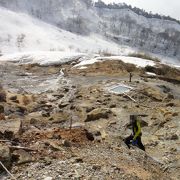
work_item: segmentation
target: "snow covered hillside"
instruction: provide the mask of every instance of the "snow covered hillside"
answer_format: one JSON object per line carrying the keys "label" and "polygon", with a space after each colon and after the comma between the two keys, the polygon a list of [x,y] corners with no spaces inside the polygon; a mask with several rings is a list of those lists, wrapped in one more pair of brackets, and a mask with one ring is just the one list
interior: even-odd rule
{"label": "snow covered hillside", "polygon": [[[128,46],[147,52],[155,53],[174,58],[180,59],[180,26],[177,22],[168,20],[153,18],[146,18],[145,16],[136,14],[136,13],[129,9],[114,9],[101,6],[94,6],[91,0],[22,0],[0,0],[0,6],[5,7],[13,11],[28,14],[56,27],[58,32],[59,29],[59,28],[72,33],[85,36],[79,39],[83,39],[84,45],[79,48],[76,40],[76,45],[72,45],[75,47],[75,50],[79,49],[86,50],[90,48],[85,45],[89,44],[93,46],[94,42],[96,42],[99,37],[97,39],[97,34],[104,39],[116,43],[112,45],[114,47],[115,44]],[[62,45],[57,46],[54,40],[58,40],[57,35],[51,35],[51,42],[49,46],[53,45],[52,49],[58,50],[58,48],[63,49]],[[106,42],[102,40],[102,44],[99,49],[103,46],[107,46]],[[69,41],[68,37],[61,40],[64,41]],[[89,51],[94,50],[95,49],[91,47]],[[20,39],[24,38],[20,35]],[[94,34],[92,39],[91,34]],[[94,44],[100,44],[99,42]],[[78,45],[80,42],[78,40]],[[60,33],[53,33],[58,34]],[[71,35],[70,40],[71,42]]]}
{"label": "snow covered hillside", "polygon": [[108,51],[118,53],[120,48],[116,43],[106,41],[102,37],[98,35],[84,36],[77,35],[61,29],[37,19],[33,18],[26,14],[22,13],[18,13],[8,10],[4,8],[0,8],[0,21],[1,19],[0,28],[0,50],[3,54],[19,52],[28,51],[68,51],[83,52],[87,52],[92,53],[90,52]]}
{"label": "snow covered hillside", "polygon": [[[99,6],[100,7],[95,7],[90,0],[23,0],[0,0],[0,54],[6,55],[6,54],[22,52],[21,56],[30,58],[39,56],[38,59],[42,57],[42,51],[48,51],[44,53],[48,60],[51,54],[56,61],[62,53],[58,52],[64,52],[93,54],[95,53],[108,55],[127,55],[135,51],[139,52],[143,52],[157,56],[167,62],[173,62],[178,65],[180,61],[180,25],[176,22],[167,20],[152,18],[147,18],[128,9],[110,9]],[[48,53],[53,51],[56,53]],[[37,52],[35,56],[34,52]]]}

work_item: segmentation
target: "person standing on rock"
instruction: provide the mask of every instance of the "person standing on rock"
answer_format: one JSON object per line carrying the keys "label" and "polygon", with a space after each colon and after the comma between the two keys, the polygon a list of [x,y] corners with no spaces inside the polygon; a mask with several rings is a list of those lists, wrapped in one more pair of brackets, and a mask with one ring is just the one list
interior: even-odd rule
{"label": "person standing on rock", "polygon": [[124,139],[125,144],[130,148],[130,144],[132,143],[132,145],[136,146],[143,150],[144,152],[145,150],[145,148],[141,141],[141,135],[142,137],[141,128],[140,122],[138,116],[134,115],[130,115],[130,123],[132,127],[132,131],[133,131],[131,135]]}

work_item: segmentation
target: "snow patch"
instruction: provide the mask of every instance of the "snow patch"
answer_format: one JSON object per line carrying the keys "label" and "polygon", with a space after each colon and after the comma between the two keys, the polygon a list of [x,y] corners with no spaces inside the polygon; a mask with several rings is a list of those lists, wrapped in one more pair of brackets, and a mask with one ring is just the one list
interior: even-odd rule
{"label": "snow patch", "polygon": [[151,72],[146,72],[147,75],[156,76],[156,74]]}
{"label": "snow patch", "polygon": [[82,66],[77,69],[87,69],[87,67],[86,66]]}
{"label": "snow patch", "polygon": [[120,60],[126,63],[128,63],[136,65],[137,67],[141,67],[143,68],[149,65],[150,66],[154,66],[157,64],[151,60],[148,60],[140,58],[133,57],[123,56],[110,56],[108,57],[97,57],[92,59],[84,60],[74,66],[75,67],[83,66],[95,63],[96,62],[108,60]]}

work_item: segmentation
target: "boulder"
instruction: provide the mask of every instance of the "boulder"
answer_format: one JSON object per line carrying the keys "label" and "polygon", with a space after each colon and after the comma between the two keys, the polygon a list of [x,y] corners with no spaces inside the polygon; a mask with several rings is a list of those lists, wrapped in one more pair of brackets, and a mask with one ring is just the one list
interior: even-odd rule
{"label": "boulder", "polygon": [[166,104],[167,107],[172,107],[176,105],[172,102]]}
{"label": "boulder", "polygon": [[0,113],[4,113],[4,106],[2,105],[0,105]]}
{"label": "boulder", "polygon": [[6,102],[6,93],[3,89],[0,83],[0,102]]}
{"label": "boulder", "polygon": [[1,121],[0,126],[0,132],[3,133],[6,131],[13,132],[14,136],[16,134],[20,134],[22,130],[22,124],[21,120],[17,119],[13,119],[15,120],[5,120]]}
{"label": "boulder", "polygon": [[169,140],[178,140],[179,138],[177,134],[173,133],[172,133],[168,135],[167,135],[166,139]]}
{"label": "boulder", "polygon": [[172,90],[170,88],[164,85],[158,85],[158,87],[160,87],[164,93],[168,93]]}
{"label": "boulder", "polygon": [[22,106],[18,106],[16,111],[20,113],[25,114],[27,110],[26,107]]}
{"label": "boulder", "polygon": [[64,97],[64,94],[54,94],[51,96],[57,97],[55,98],[60,99]]}
{"label": "boulder", "polygon": [[93,141],[94,141],[94,138],[93,133],[89,132],[86,128],[85,131],[85,133],[88,140]]}
{"label": "boulder", "polygon": [[147,88],[145,88],[142,92],[143,94],[153,99],[154,100],[158,101],[162,101],[164,97],[161,92],[156,89],[149,87]]}
{"label": "boulder", "polygon": [[[9,168],[11,165],[11,155],[9,147],[5,145],[0,144],[0,160],[6,168]],[[4,170],[2,166],[0,164],[0,171]]]}
{"label": "boulder", "polygon": [[164,99],[164,101],[169,101],[173,99],[174,99],[174,95],[170,93],[168,93]]}
{"label": "boulder", "polygon": [[5,115],[0,113],[0,121],[3,120],[5,120]]}
{"label": "boulder", "polygon": [[60,109],[65,107],[69,105],[71,103],[67,102],[63,102],[58,105],[58,106]]}
{"label": "boulder", "polygon": [[148,126],[148,123],[145,121],[141,119],[140,121],[141,125],[141,127],[145,127]]}
{"label": "boulder", "polygon": [[90,112],[94,109],[96,108],[94,107],[86,107],[86,112],[89,113]]}
{"label": "boulder", "polygon": [[5,109],[4,110],[4,114],[7,116],[14,114],[21,116],[25,116],[24,115],[27,111],[26,107],[18,105],[14,105],[16,104],[13,105],[9,106],[11,105],[6,105]]}
{"label": "boulder", "polygon": [[66,140],[62,140],[62,145],[65,147],[71,147],[72,146],[70,141]]}
{"label": "boulder", "polygon": [[45,111],[44,109],[41,113],[42,116],[45,117],[50,117],[50,113]]}
{"label": "boulder", "polygon": [[32,162],[33,161],[33,157],[27,152],[25,150],[19,149],[21,150],[15,150],[12,155],[12,158],[17,161],[18,164],[22,164]]}
{"label": "boulder", "polygon": [[108,118],[108,117],[111,112],[109,109],[103,108],[98,108],[93,110],[87,114],[87,119],[86,117],[85,122],[93,121],[97,120],[101,118]]}
{"label": "boulder", "polygon": [[30,124],[37,124],[38,122],[38,120],[34,118],[31,118],[30,120]]}
{"label": "boulder", "polygon": [[104,131],[106,130],[102,130],[101,133],[101,137],[102,139],[106,139],[108,136],[108,134]]}
{"label": "boulder", "polygon": [[112,105],[111,103],[109,107],[112,108],[116,108],[116,104],[114,103],[112,103]]}
{"label": "boulder", "polygon": [[17,96],[15,94],[13,97],[12,95],[9,99],[13,101],[17,100]]}

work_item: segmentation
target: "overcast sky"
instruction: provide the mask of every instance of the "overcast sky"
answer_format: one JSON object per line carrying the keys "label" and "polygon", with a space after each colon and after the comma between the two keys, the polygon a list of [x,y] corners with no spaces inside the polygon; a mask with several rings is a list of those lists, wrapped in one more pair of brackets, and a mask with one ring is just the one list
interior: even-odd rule
{"label": "overcast sky", "polygon": [[[168,15],[179,20],[180,20],[180,0],[101,0],[104,1],[106,3],[117,2],[115,3],[120,3],[124,2],[129,5],[135,6],[139,8],[141,8],[147,11],[148,12],[153,11],[151,12],[165,15]],[[94,0],[96,1],[98,0]]]}

